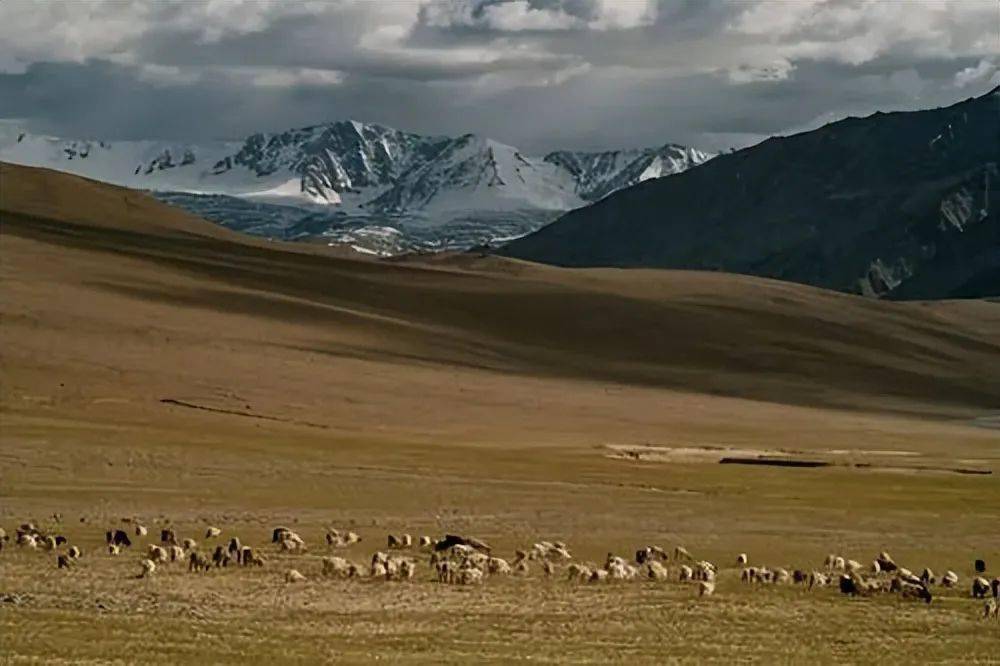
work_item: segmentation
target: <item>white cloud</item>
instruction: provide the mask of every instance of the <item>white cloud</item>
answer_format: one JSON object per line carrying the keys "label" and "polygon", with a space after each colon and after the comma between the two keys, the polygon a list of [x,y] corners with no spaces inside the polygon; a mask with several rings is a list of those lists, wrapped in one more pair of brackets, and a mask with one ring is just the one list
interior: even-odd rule
{"label": "white cloud", "polygon": [[436,28],[449,28],[464,27],[500,32],[591,30],[599,31],[631,29],[652,24],[656,16],[656,2],[652,0],[591,0],[585,13],[571,11],[573,4],[554,1],[541,6],[528,0],[504,0],[489,2],[481,0],[430,0],[421,7],[421,19],[424,25]]}
{"label": "white cloud", "polygon": [[857,0],[851,1],[811,0],[778,1],[762,0],[745,4],[745,8],[728,27],[730,32],[770,45],[775,55],[791,59],[828,60],[857,66],[889,53],[905,54],[913,57],[955,57],[984,55],[995,52],[1000,45],[998,5],[993,0],[925,0],[915,1]]}
{"label": "white cloud", "polygon": [[977,65],[965,68],[956,73],[954,79],[954,86],[960,88],[976,85],[984,82],[989,81],[991,86],[1000,85],[1000,62],[996,59],[988,59],[984,58],[979,61]]}

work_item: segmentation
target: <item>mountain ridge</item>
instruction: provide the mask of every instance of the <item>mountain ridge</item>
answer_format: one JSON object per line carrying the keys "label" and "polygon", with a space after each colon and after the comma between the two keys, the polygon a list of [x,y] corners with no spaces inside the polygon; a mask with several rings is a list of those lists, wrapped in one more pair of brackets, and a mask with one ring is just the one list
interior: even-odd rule
{"label": "mountain ridge", "polygon": [[995,91],[943,108],[909,112],[876,113],[864,118],[846,118],[809,132],[769,139],[754,146],[719,156],[702,167],[619,190],[591,206],[570,212],[548,226],[503,247],[501,255],[565,266],[609,266],[717,270],[775,278],[872,296],[915,299],[997,295],[1000,291],[1000,91]]}
{"label": "mountain ridge", "polygon": [[[13,163],[57,169],[119,185],[170,195],[169,201],[238,231],[266,230],[275,237],[337,242],[365,241],[372,229],[392,228],[399,240],[393,247],[364,248],[380,254],[417,250],[460,249],[526,234],[567,211],[623,186],[700,164],[713,155],[672,144],[656,149],[592,153],[561,151],[536,158],[501,142],[469,133],[456,137],[418,134],[348,119],[270,133],[254,133],[242,141],[182,142],[78,140],[30,134],[10,126],[0,127],[0,158]],[[302,212],[294,215],[272,206],[296,207]]]}

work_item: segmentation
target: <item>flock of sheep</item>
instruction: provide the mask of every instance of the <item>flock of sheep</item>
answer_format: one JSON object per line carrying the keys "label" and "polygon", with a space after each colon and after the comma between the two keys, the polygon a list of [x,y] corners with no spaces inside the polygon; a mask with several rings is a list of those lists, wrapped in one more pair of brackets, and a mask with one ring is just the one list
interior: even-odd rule
{"label": "flock of sheep", "polygon": [[[699,596],[714,595],[719,567],[712,562],[697,559],[681,545],[669,552],[654,544],[638,550],[628,559],[609,552],[602,564],[576,562],[565,542],[540,541],[523,550],[516,550],[511,560],[496,556],[488,543],[473,537],[447,535],[442,539],[404,534],[387,536],[385,551],[376,551],[367,562],[358,563],[336,555],[322,556],[318,575],[326,577],[379,579],[403,581],[413,579],[424,559],[438,583],[473,585],[495,576],[529,576],[534,567],[547,577],[562,576],[573,582],[598,583],[647,579],[695,584]],[[750,585],[800,585],[809,590],[836,584],[843,595],[860,596],[888,593],[931,603],[934,586],[957,589],[960,577],[950,569],[939,576],[927,567],[919,575],[895,562],[887,552],[881,552],[867,567],[855,560],[831,553],[820,568],[808,570],[751,565],[748,555],[742,552],[734,559],[742,583]],[[204,572],[223,567],[265,567],[267,560],[263,553],[231,535],[226,542],[219,527],[207,527],[201,544],[191,537],[181,539],[173,527],[162,527],[157,543],[147,543],[140,556],[138,578],[148,578],[164,565],[187,562],[188,572]],[[55,531],[42,530],[29,521],[16,529],[13,542],[19,548],[54,552],[58,569],[73,569],[84,553]],[[986,562],[977,559],[970,588],[971,596],[984,601],[983,617],[1000,618],[1000,577],[986,579]],[[149,528],[131,519],[122,519],[128,525],[107,530],[105,537],[108,556],[117,556],[133,547],[133,539],[148,538]],[[275,527],[271,533],[271,547],[282,553],[300,553],[308,550],[304,539],[289,527]],[[362,542],[357,533],[330,528],[325,535],[327,549],[340,549]],[[298,569],[286,569],[283,580],[292,584],[308,580]],[[10,545],[11,537],[0,527],[0,553]]]}

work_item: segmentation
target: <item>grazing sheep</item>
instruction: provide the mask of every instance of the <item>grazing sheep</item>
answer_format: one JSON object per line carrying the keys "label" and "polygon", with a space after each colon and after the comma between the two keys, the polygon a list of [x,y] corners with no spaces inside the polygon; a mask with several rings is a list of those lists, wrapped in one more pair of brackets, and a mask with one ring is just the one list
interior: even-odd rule
{"label": "grazing sheep", "polygon": [[847,559],[844,564],[844,569],[849,573],[860,573],[862,569],[861,563],[857,561],[852,559]]}
{"label": "grazing sheep", "polygon": [[463,537],[458,535],[446,534],[444,538],[438,541],[434,546],[435,550],[440,552],[452,550],[456,545],[462,545],[486,554],[490,554],[492,549],[487,543],[474,537]]}
{"label": "grazing sheep", "polygon": [[175,545],[167,546],[167,551],[172,562],[183,560],[185,555],[185,550],[180,546]]}
{"label": "grazing sheep", "polygon": [[150,559],[145,559],[140,562],[141,570],[137,578],[145,578],[151,576],[155,572],[156,568],[156,564]]}
{"label": "grazing sheep", "polygon": [[774,570],[773,582],[776,584],[787,584],[791,580],[791,576],[787,570],[783,568],[778,568]]}
{"label": "grazing sheep", "polygon": [[285,575],[285,583],[294,583],[306,581],[306,577],[297,570],[295,569],[289,569]]}
{"label": "grazing sheep", "polygon": [[674,559],[679,560],[683,559],[689,561],[693,561],[693,558],[688,550],[682,546],[676,546],[674,550]]}
{"label": "grazing sheep", "polygon": [[151,543],[148,548],[148,559],[155,562],[164,563],[168,561],[169,557],[166,549]]}
{"label": "grazing sheep", "polygon": [[487,570],[490,575],[509,575],[511,572],[511,567],[507,561],[501,558],[495,557],[490,557],[487,561]]}
{"label": "grazing sheep", "polygon": [[209,571],[212,565],[211,561],[205,556],[197,552],[192,552],[189,556],[189,572],[196,571]]}
{"label": "grazing sheep", "polygon": [[215,549],[212,556],[212,560],[213,564],[217,567],[221,567],[226,565],[228,561],[228,556],[223,546],[219,545]]}
{"label": "grazing sheep", "polygon": [[209,526],[206,530],[204,539],[210,539],[219,537],[221,535],[222,531],[219,527]]}
{"label": "grazing sheep", "polygon": [[81,549],[77,546],[74,545],[69,548],[67,552],[67,556],[71,559],[75,560],[80,558],[82,555]]}
{"label": "grazing sheep", "polygon": [[197,548],[197,542],[192,538],[185,538],[182,543],[182,547],[186,550],[191,550]]}
{"label": "grazing sheep", "polygon": [[355,544],[361,542],[361,537],[353,531],[342,533],[335,529],[331,529],[326,535],[326,540],[329,547],[340,548]]}
{"label": "grazing sheep", "polygon": [[106,534],[106,540],[109,545],[116,545],[120,547],[130,547],[132,544],[128,534],[122,530],[118,529],[113,531],[109,530]]}
{"label": "grazing sheep", "polygon": [[932,596],[928,588],[923,585],[916,585],[905,582],[901,582],[900,591],[902,598],[912,599],[914,598],[924,600],[926,604],[930,604],[932,600]]}
{"label": "grazing sheep", "polygon": [[19,546],[34,549],[38,548],[38,542],[35,536],[30,534],[20,534],[18,538],[17,542]]}
{"label": "grazing sheep", "polygon": [[880,571],[890,573],[896,571],[898,567],[891,556],[886,551],[882,551],[875,560],[878,562]]}
{"label": "grazing sheep", "polygon": [[589,579],[593,573],[591,569],[583,564],[573,563],[567,567],[568,580],[574,580],[585,581]]}
{"label": "grazing sheep", "polygon": [[679,569],[679,574],[678,576],[679,582],[684,582],[693,580],[694,571],[691,566],[685,565],[681,565]]}
{"label": "grazing sheep", "polygon": [[272,543],[278,544],[285,539],[287,535],[293,533],[289,528],[279,526],[273,529],[272,534]]}
{"label": "grazing sheep", "polygon": [[550,577],[554,576],[555,572],[555,565],[551,561],[547,560],[543,560],[542,565],[543,572],[545,576]]}
{"label": "grazing sheep", "polygon": [[59,554],[57,558],[57,568],[60,569],[66,568],[66,569],[70,568],[71,564],[71,560],[68,556],[63,554]]}
{"label": "grazing sheep", "polygon": [[651,550],[648,546],[644,548],[637,550],[635,554],[635,562],[640,565],[645,564],[650,558],[651,554]]}
{"label": "grazing sheep", "polygon": [[660,561],[650,561],[646,564],[647,576],[650,580],[662,581],[667,579],[669,574],[668,570]]}
{"label": "grazing sheep", "polygon": [[871,575],[876,575],[880,574],[882,570],[880,562],[877,559],[872,561],[870,568]]}
{"label": "grazing sheep", "polygon": [[446,559],[437,561],[434,565],[437,576],[438,583],[449,583],[453,582],[455,572],[453,563]]}
{"label": "grazing sheep", "polygon": [[920,577],[921,582],[924,586],[928,586],[936,584],[936,578],[932,570],[928,568],[924,568]]}
{"label": "grazing sheep", "polygon": [[412,548],[413,544],[413,537],[409,534],[403,534],[400,538],[401,547],[404,549]]}
{"label": "grazing sheep", "polygon": [[55,538],[52,536],[46,536],[42,542],[46,550],[50,551],[54,551],[58,545]]}
{"label": "grazing sheep", "polygon": [[701,581],[699,584],[699,596],[710,596],[714,594],[715,588],[715,582],[711,581]]}
{"label": "grazing sheep", "polygon": [[418,542],[419,548],[424,549],[431,548],[434,542],[430,536],[420,536]]}
{"label": "grazing sheep", "polygon": [[751,583],[757,581],[757,569],[754,567],[744,568],[741,572],[741,582],[746,583]]}
{"label": "grazing sheep", "polygon": [[736,559],[737,566],[743,566],[747,565],[748,561],[748,557],[746,553],[740,553]]}
{"label": "grazing sheep", "polygon": [[814,571],[810,574],[809,581],[809,589],[816,587],[824,587],[828,585],[830,581],[829,576],[823,572]]}
{"label": "grazing sheep", "polygon": [[990,583],[986,578],[980,577],[975,577],[972,583],[971,592],[971,596],[975,598],[985,598],[991,591]]}
{"label": "grazing sheep", "polygon": [[235,536],[231,538],[227,548],[227,554],[241,564],[242,562],[242,545],[238,537]]}
{"label": "grazing sheep", "polygon": [[898,578],[905,582],[916,585],[922,584],[921,579],[915,575],[909,569],[902,567],[898,567],[896,573]]}
{"label": "grazing sheep", "polygon": [[324,557],[322,560],[322,574],[325,576],[332,576],[347,577],[352,564],[345,559],[340,557]]}
{"label": "grazing sheep", "polygon": [[176,531],[172,528],[165,528],[161,530],[161,534],[160,538],[161,544],[168,545],[173,545],[178,543],[177,538]]}
{"label": "grazing sheep", "polygon": [[845,574],[840,576],[839,581],[839,588],[841,593],[847,595],[856,596],[862,593],[862,587],[858,584],[858,580],[850,575]]}
{"label": "grazing sheep", "polygon": [[145,537],[148,533],[148,529],[144,526],[140,524],[135,524],[135,535],[139,537]]}
{"label": "grazing sheep", "polygon": [[387,577],[387,569],[385,564],[381,562],[375,562],[371,566],[370,571],[370,575],[372,578]]}
{"label": "grazing sheep", "polygon": [[283,538],[279,541],[279,548],[283,551],[287,552],[296,551],[306,551],[305,543],[297,533],[287,530],[282,533]]}
{"label": "grazing sheep", "polygon": [[608,574],[611,579],[618,580],[632,580],[636,578],[638,571],[635,567],[627,563],[614,563],[608,570]]}
{"label": "grazing sheep", "polygon": [[120,555],[121,550],[121,546],[114,544],[109,544],[108,549],[109,555],[114,556]]}
{"label": "grazing sheep", "polygon": [[984,619],[989,619],[991,616],[995,618],[1000,618],[1000,602],[995,598],[989,598],[984,604],[984,608],[983,615]]}
{"label": "grazing sheep", "polygon": [[593,569],[589,578],[589,582],[594,583],[607,581],[609,573],[606,569]]}
{"label": "grazing sheep", "polygon": [[958,575],[954,572],[948,569],[942,576],[941,580],[941,584],[943,587],[950,588],[957,586],[959,579]]}
{"label": "grazing sheep", "polygon": [[[416,568],[416,564],[413,560],[407,559],[402,559],[398,564],[395,576],[400,580],[408,580],[413,578]],[[350,567],[348,573],[350,575]]]}
{"label": "grazing sheep", "polygon": [[387,549],[392,550],[399,549],[403,548],[401,539],[395,535],[389,534],[387,537]]}
{"label": "grazing sheep", "polygon": [[474,568],[468,568],[466,569],[460,569],[458,573],[458,582],[463,585],[469,585],[482,583],[483,577],[483,573],[481,570]]}

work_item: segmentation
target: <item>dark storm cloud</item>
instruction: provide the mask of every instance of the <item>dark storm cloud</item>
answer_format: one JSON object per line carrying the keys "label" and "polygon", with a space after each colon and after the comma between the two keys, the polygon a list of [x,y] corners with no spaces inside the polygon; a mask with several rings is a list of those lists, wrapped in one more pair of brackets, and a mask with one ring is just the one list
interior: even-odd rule
{"label": "dark storm cloud", "polygon": [[185,1],[40,3],[13,0],[0,5],[0,118],[16,118],[31,130],[61,135],[118,138],[236,138],[252,133],[351,117],[426,133],[478,132],[532,150],[653,145],[673,141],[717,149],[880,109],[912,109],[945,104],[983,91],[998,82],[1000,9],[993,0],[912,4],[806,0],[789,3],[704,0],[444,0],[429,2],[272,2],[257,0],[211,4]]}

